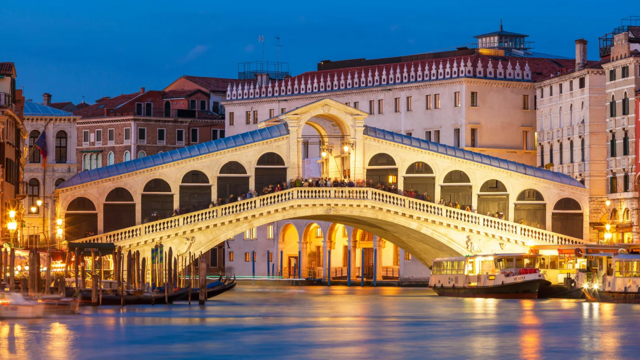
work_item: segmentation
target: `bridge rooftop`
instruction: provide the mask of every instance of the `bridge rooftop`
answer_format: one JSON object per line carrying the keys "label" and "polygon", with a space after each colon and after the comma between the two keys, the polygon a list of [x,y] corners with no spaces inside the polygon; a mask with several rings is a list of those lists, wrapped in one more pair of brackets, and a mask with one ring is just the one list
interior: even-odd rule
{"label": "bridge rooftop", "polygon": [[129,173],[186,159],[246,145],[283,136],[288,135],[289,131],[285,124],[280,124],[273,126],[264,128],[211,141],[185,147],[137,159],[103,167],[87,171],[82,171],[61,184],[56,189],[61,189],[124,174]]}
{"label": "bridge rooftop", "polygon": [[584,188],[584,185],[569,175],[511,161],[491,156],[468,150],[428,141],[389,131],[369,126],[365,126],[364,135],[417,148],[467,160],[535,177],[568,185]]}

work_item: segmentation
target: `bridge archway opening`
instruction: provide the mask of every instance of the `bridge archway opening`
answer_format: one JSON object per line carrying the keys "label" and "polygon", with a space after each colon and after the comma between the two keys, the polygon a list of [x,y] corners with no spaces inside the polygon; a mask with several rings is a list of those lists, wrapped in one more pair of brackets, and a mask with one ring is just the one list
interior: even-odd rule
{"label": "bridge archway opening", "polygon": [[[349,255],[349,246],[348,233],[345,225],[338,223],[332,223],[328,232],[328,246],[331,251],[331,267],[329,270],[329,276],[333,279],[347,279],[347,271]],[[355,269],[355,261],[353,261],[356,254],[352,251],[352,265]]]}
{"label": "bridge archway opening", "polygon": [[307,225],[303,233],[303,242],[306,246],[306,263],[303,265],[306,265],[308,276],[315,279],[321,279],[323,275],[323,261],[324,257],[323,248],[323,235],[322,228],[316,223],[314,222]]}
{"label": "bridge archway opening", "polygon": [[236,161],[229,161],[221,169],[217,179],[217,193],[219,199],[226,203],[236,201],[240,194],[246,194],[249,190],[249,185],[250,175],[248,175],[247,171],[243,165]]}
{"label": "bridge archway opening", "polygon": [[141,202],[142,210],[142,222],[145,223],[171,217],[173,212],[174,202],[174,194],[172,193],[170,185],[164,179],[152,179],[144,185]]}
{"label": "bridge archway opening", "polygon": [[482,185],[478,194],[477,208],[478,208],[477,213],[487,215],[502,214],[502,219],[509,219],[509,194],[505,185],[501,181],[493,179],[487,181]]}
{"label": "bridge archway opening", "polygon": [[552,231],[569,236],[577,238],[583,238],[583,212],[581,206],[575,199],[569,198],[563,198],[558,200],[554,206],[552,216]]}
{"label": "bridge archway opening", "polygon": [[347,178],[351,176],[351,148],[347,145],[350,141],[351,132],[350,127],[345,121],[337,116],[330,114],[317,114],[304,122],[298,140],[301,141],[302,148],[299,157],[303,164],[302,168],[303,170],[302,174],[305,179],[322,177],[339,178]]}
{"label": "bridge archway opening", "polygon": [[446,204],[450,204],[455,207],[459,206],[460,209],[464,210],[468,206],[471,210],[472,204],[472,185],[469,176],[464,172],[459,170],[455,170],[450,172],[444,177],[443,184],[441,184],[441,197],[445,202]]}
{"label": "bridge archway opening", "polygon": [[278,154],[273,152],[269,152],[261,155],[256,164],[255,171],[255,190],[260,194],[262,194],[264,189],[271,185],[275,186],[277,184],[283,185],[285,190],[287,187],[287,168],[284,159]]}
{"label": "bridge archway opening", "polygon": [[436,181],[433,169],[427,164],[423,162],[415,162],[408,167],[405,174],[403,186],[404,190],[414,190],[417,194],[424,195],[425,201],[434,202],[435,196],[435,183]]}
{"label": "bridge archway opening", "polygon": [[136,225],[136,204],[132,195],[126,188],[118,187],[109,192],[105,200],[103,207],[103,231],[108,232],[118,230]]}
{"label": "bridge archway opening", "polygon": [[96,207],[92,201],[85,197],[78,197],[70,202],[65,212],[65,239],[68,241],[84,238],[82,237],[92,236],[89,234],[97,234],[98,230],[98,213]]}
{"label": "bridge archway opening", "polygon": [[369,160],[366,172],[366,178],[368,186],[379,188],[385,187],[386,188],[397,187],[398,168],[395,160],[391,155],[384,153],[377,153]]}
{"label": "bridge archway opening", "polygon": [[514,204],[514,221],[524,225],[530,226],[546,230],[546,203],[542,194],[538,191],[534,189],[528,189],[519,193]]}
{"label": "bridge archway opening", "polygon": [[208,208],[212,200],[212,194],[211,185],[208,177],[202,172],[197,170],[193,170],[185,174],[182,179],[180,186],[180,208],[187,212],[200,210]]}
{"label": "bridge archway opening", "polygon": [[283,267],[280,270],[283,278],[297,278],[298,274],[298,268],[300,265],[300,237],[297,229],[292,223],[287,223],[282,228],[280,232],[278,245],[279,255],[281,260],[281,264],[276,264]]}

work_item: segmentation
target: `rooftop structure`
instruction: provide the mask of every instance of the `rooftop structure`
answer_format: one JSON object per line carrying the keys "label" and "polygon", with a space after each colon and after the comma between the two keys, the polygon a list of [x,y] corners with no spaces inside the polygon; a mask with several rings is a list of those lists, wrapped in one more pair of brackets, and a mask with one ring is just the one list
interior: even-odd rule
{"label": "rooftop structure", "polygon": [[629,42],[636,45],[639,50],[640,48],[640,16],[629,16],[621,20],[621,26],[617,27],[610,33],[608,33],[599,38],[599,51],[600,57],[607,57],[611,55],[611,50],[614,45],[614,36],[626,32],[629,34]]}

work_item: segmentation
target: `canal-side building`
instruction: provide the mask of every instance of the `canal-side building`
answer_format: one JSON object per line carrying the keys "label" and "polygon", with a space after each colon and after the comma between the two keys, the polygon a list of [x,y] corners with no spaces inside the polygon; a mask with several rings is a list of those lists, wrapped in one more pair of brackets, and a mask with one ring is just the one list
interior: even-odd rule
{"label": "canal-side building", "polygon": [[[549,78],[537,82],[535,86],[537,99],[536,119],[537,125],[538,156],[537,165],[572,176],[584,184],[590,190],[591,227],[589,239],[595,243],[602,237],[606,222],[600,222],[606,210],[607,191],[606,193],[607,177],[605,95],[605,73],[602,67],[603,61],[587,61],[587,41],[583,39],[575,40],[576,52],[575,66],[573,71],[552,74]],[[523,203],[522,206],[531,206]]]}
{"label": "canal-side building", "polygon": [[637,155],[636,126],[638,119],[638,113],[633,105],[636,92],[640,87],[640,26],[622,26],[613,32],[602,37],[600,51],[602,56],[607,57],[609,61],[603,63],[606,80],[606,99],[607,163],[607,173],[608,181],[607,192],[611,205],[608,211],[608,221],[612,228],[613,242],[640,242],[638,223],[640,219],[638,203],[638,189],[636,159]]}
{"label": "canal-side building", "polygon": [[[27,196],[23,204],[25,211],[23,232],[28,244],[41,247],[48,246],[59,248],[58,238],[56,233],[55,214],[55,198],[53,194],[56,187],[73,176],[78,172],[76,149],[77,144],[76,129],[76,123],[80,117],[69,112],[45,105],[50,99],[50,94],[44,94],[42,105],[31,101],[26,101],[24,109],[24,121],[28,136],[28,154],[25,169],[24,179],[27,189]],[[45,133],[46,159],[41,153],[40,149],[35,146],[37,140]],[[38,205],[38,200],[43,202]]]}

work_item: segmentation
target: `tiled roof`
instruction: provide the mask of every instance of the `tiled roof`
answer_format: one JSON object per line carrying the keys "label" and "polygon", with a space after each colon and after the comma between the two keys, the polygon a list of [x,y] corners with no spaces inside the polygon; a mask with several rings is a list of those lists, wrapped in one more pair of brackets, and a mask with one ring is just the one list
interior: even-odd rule
{"label": "tiled roof", "polygon": [[491,156],[455,147],[428,141],[368,126],[365,126],[364,135],[425,150],[459,158],[523,174],[576,187],[585,188],[582,184],[571,176],[560,173]]}
{"label": "tiled roof", "polygon": [[189,76],[185,75],[184,78],[194,83],[211,91],[218,92],[226,92],[229,84],[240,83],[244,80],[223,78],[209,77]]}
{"label": "tiled roof", "polygon": [[280,137],[284,136],[289,134],[288,128],[283,124],[273,126],[247,132],[216,140],[169,151],[162,153],[96,169],[87,171],[83,171],[75,175],[58,186],[57,190],[107,178],[121,175],[145,169],[212,153]]}
{"label": "tiled roof", "polygon": [[58,102],[54,103],[52,103],[48,106],[58,109],[61,109],[70,104],[73,104],[70,102]]}
{"label": "tiled roof", "polygon": [[0,62],[0,75],[6,75],[13,76],[15,72],[15,66],[13,62]]}
{"label": "tiled roof", "polygon": [[192,90],[171,90],[164,92],[163,97],[163,99],[178,99],[185,98],[201,90],[196,90],[190,89]]}
{"label": "tiled roof", "polygon": [[75,116],[72,113],[60,110],[51,106],[47,106],[29,101],[25,101],[24,108],[23,112],[24,116]]}
{"label": "tiled roof", "polygon": [[91,117],[99,117],[105,115],[105,109],[114,109],[123,104],[135,98],[142,94],[139,92],[129,94],[124,94],[117,96],[113,98],[102,98],[100,102],[92,105],[87,106],[82,108],[78,107],[78,110],[72,112],[76,115],[82,116],[86,118]]}
{"label": "tiled roof", "polygon": [[91,105],[84,102],[82,102],[77,105],[76,106],[76,107],[78,110],[83,109],[87,107],[91,106]]}

